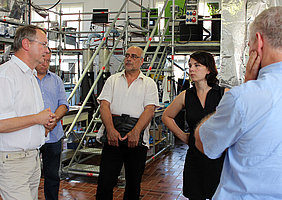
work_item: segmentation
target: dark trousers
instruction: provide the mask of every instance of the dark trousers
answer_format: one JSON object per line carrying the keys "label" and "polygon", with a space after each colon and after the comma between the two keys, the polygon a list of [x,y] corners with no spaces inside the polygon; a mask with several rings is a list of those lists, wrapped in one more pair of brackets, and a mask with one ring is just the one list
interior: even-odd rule
{"label": "dark trousers", "polygon": [[100,167],[100,171],[98,179],[98,184],[96,196],[97,200],[113,200],[113,189],[117,183],[123,163],[125,168],[125,173],[126,185],[123,200],[138,200],[140,195],[140,185],[143,173],[144,173],[146,158],[147,151],[147,147],[143,146],[139,146],[135,148],[129,148],[125,146],[116,147],[105,144],[103,149]]}
{"label": "dark trousers", "polygon": [[58,196],[60,183],[59,170],[60,164],[60,160],[62,144],[61,140],[57,141],[59,142],[53,143],[46,143],[40,148],[40,152],[42,153],[43,166],[44,182],[44,191],[45,199],[48,200],[58,200]]}

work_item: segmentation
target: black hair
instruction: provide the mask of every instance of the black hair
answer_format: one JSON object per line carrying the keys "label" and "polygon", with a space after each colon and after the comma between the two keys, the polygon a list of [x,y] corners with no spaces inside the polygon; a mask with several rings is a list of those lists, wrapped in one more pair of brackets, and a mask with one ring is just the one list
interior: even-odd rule
{"label": "black hair", "polygon": [[190,55],[190,59],[192,58],[201,64],[206,66],[210,72],[210,73],[206,75],[207,84],[211,87],[218,83],[219,82],[217,78],[217,76],[218,72],[216,67],[214,58],[210,53],[203,51],[197,51]]}

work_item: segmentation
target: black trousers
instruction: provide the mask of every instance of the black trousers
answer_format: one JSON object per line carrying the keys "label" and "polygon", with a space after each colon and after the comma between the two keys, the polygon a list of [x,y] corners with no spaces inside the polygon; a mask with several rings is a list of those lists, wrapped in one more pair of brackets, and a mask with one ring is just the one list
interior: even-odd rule
{"label": "black trousers", "polygon": [[123,163],[125,168],[125,173],[126,185],[123,200],[138,200],[140,195],[140,185],[143,173],[144,173],[146,158],[147,151],[147,147],[143,146],[139,146],[135,148],[129,148],[125,146],[116,147],[105,144],[103,149],[100,167],[100,171],[98,179],[98,184],[96,196],[97,200],[113,200],[113,189],[117,183]]}
{"label": "black trousers", "polygon": [[59,171],[60,163],[60,157],[61,155],[62,143],[60,139],[58,142],[54,143],[46,143],[40,148],[40,152],[42,153],[43,166],[44,182],[44,191],[45,199],[48,200],[58,200],[58,196],[60,183]]}

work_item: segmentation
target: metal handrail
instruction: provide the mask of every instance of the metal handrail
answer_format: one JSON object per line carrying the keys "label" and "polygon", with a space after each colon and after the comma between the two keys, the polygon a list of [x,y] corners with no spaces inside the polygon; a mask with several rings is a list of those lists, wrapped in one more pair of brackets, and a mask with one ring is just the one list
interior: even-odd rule
{"label": "metal handrail", "polygon": [[[153,80],[155,80],[155,82],[159,79],[156,79],[156,76],[158,71],[161,64],[162,62],[163,64],[163,60],[165,60],[164,57],[165,53],[167,49],[167,45],[166,45],[162,53],[160,60],[161,62],[159,62],[153,77]],[[162,70],[160,70],[159,72],[160,74]],[[158,76],[159,78],[159,75]]]}
{"label": "metal handrail", "polygon": [[94,121],[94,120],[98,114],[99,113],[100,105],[99,105],[96,111],[93,115],[92,119],[89,124],[79,143],[79,144],[74,153],[71,160],[68,165],[69,168],[72,164],[78,151],[82,145],[83,142],[85,137],[86,137],[87,132],[88,133],[91,126]]}
{"label": "metal handrail", "polygon": [[[89,91],[83,103],[75,117],[73,121],[66,134],[65,133],[66,137],[68,137],[78,119],[84,108],[93,91],[97,84],[105,69],[104,65],[100,70],[100,71],[97,77]],[[109,62],[111,57],[118,44],[122,37],[125,31],[125,28],[122,33],[121,33],[112,49],[107,58],[105,63],[105,67]],[[127,28],[127,25],[124,27]],[[86,72],[86,69],[85,70]]]}
{"label": "metal handrail", "polygon": [[128,0],[131,2],[140,7],[144,9],[148,12],[150,12],[149,9],[148,9],[140,4],[141,3],[138,3],[133,0]]}
{"label": "metal handrail", "polygon": [[[147,70],[146,76],[149,76],[151,70],[155,61],[155,59],[156,59],[161,45],[164,39],[164,33],[161,37],[160,41],[159,42],[156,50],[152,60],[148,69],[148,72]],[[169,19],[165,27],[164,32],[166,32],[168,28],[170,20]]]}
{"label": "metal handrail", "polygon": [[[163,60],[161,64],[162,67],[161,68],[156,79],[157,80],[159,80],[160,75],[165,65],[166,59],[164,59]],[[167,57],[168,53],[167,51],[165,54],[165,58]],[[171,69],[170,72],[172,71]]]}
{"label": "metal handrail", "polygon": [[164,11],[166,7],[169,0],[166,0],[166,1],[163,7],[161,12],[158,17],[155,25],[150,35],[147,43],[144,49],[144,53],[145,55],[147,51],[151,42],[152,38],[154,35],[156,30],[157,30],[159,22]]}
{"label": "metal handrail", "polygon": [[106,39],[110,33],[111,29],[114,27],[115,23],[117,20],[121,12],[125,6],[127,4],[128,0],[125,0],[119,11],[114,20],[111,24],[104,37],[100,43],[98,47],[95,51],[95,52],[89,61],[89,62],[84,70],[82,75],[75,86],[75,87],[71,93],[68,99],[69,102],[72,98],[77,89],[83,80],[83,79],[86,75],[88,70],[91,66],[93,61],[98,54],[100,50],[104,43],[105,43]]}

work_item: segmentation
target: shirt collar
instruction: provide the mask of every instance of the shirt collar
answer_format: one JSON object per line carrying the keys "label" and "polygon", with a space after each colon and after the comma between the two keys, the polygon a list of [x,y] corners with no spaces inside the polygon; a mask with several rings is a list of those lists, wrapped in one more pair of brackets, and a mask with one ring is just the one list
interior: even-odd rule
{"label": "shirt collar", "polygon": [[[145,75],[143,74],[141,70],[139,70],[140,72],[137,78],[137,79],[142,78],[140,79],[144,79]],[[121,72],[120,76],[121,76],[125,77],[125,69]]]}
{"label": "shirt collar", "polygon": [[48,69],[46,75],[51,75],[51,73]]}
{"label": "shirt collar", "polygon": [[[33,74],[37,77],[37,70],[34,70]],[[51,75],[51,73],[48,69],[47,72],[45,76],[47,75]]]}
{"label": "shirt collar", "polygon": [[18,67],[25,73],[30,73],[31,75],[34,74],[36,70],[35,69],[31,70],[22,60],[17,57],[18,56],[13,55],[11,59],[14,63],[15,62]]}
{"label": "shirt collar", "polygon": [[282,72],[282,62],[276,62],[278,63],[274,63],[264,67],[259,70],[259,73],[258,78],[264,75],[265,74],[275,72]]}

